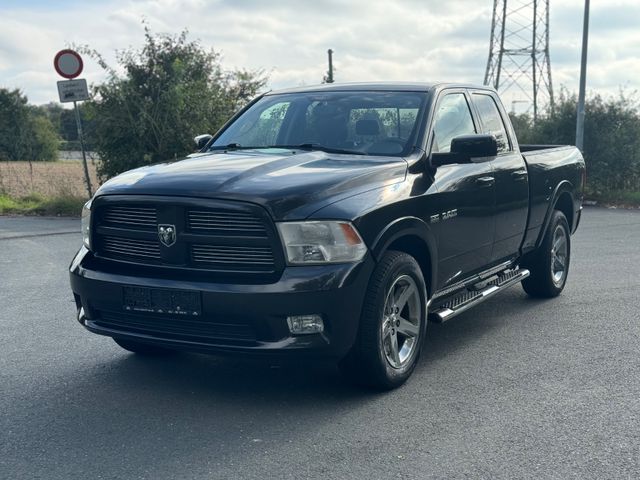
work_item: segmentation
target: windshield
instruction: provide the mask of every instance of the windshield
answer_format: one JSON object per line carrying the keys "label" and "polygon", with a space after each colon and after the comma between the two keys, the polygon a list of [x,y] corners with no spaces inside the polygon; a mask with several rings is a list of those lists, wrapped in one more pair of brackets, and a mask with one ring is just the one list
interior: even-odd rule
{"label": "windshield", "polygon": [[340,153],[401,156],[409,153],[415,142],[418,123],[424,108],[426,94],[418,92],[333,91],[270,95],[261,98],[231,124],[210,146],[211,150],[226,148],[289,148],[316,149]]}

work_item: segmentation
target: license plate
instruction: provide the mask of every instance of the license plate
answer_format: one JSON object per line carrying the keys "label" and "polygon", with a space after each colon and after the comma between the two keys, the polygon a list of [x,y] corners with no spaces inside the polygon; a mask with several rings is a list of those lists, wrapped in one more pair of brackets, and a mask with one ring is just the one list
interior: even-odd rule
{"label": "license plate", "polygon": [[201,299],[200,292],[187,291],[167,289],[161,289],[129,286],[131,287],[123,287],[123,308],[127,311],[143,312],[190,316],[197,316],[201,315]]}

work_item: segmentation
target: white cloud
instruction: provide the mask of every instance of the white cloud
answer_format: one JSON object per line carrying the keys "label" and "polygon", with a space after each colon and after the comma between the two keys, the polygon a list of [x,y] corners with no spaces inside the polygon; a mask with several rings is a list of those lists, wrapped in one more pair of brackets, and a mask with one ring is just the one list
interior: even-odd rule
{"label": "white cloud", "polygon": [[[442,80],[482,82],[488,49],[492,2],[487,0],[480,6],[476,0],[451,0],[447,2],[422,0],[387,1],[357,0],[276,1],[254,0],[105,0],[101,2],[65,2],[56,6],[25,0],[18,6],[0,6],[0,86],[23,89],[33,103],[45,103],[55,99],[57,77],[52,67],[52,58],[56,51],[71,44],[87,44],[100,52],[113,64],[115,50],[141,46],[143,39],[142,17],[146,20],[154,32],[176,33],[185,28],[204,45],[222,53],[224,65],[229,68],[263,69],[270,73],[270,87],[275,88],[318,83],[326,71],[326,48],[334,48],[337,81],[397,80],[416,81]],[[640,87],[637,75],[640,70],[640,7],[635,0],[621,0],[593,6],[590,49],[589,88],[606,94],[616,93],[619,86]],[[577,89],[582,21],[583,0],[567,0],[551,5],[551,52],[552,72],[556,91],[562,84],[572,91]],[[87,59],[83,76],[94,82],[103,78],[99,66]]]}

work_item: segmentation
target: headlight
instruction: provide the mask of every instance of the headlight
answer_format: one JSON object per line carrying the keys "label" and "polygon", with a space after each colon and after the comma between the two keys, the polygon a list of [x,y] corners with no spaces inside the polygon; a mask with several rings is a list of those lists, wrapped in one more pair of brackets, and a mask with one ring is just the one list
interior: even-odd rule
{"label": "headlight", "polygon": [[308,221],[306,222],[289,222],[277,224],[286,252],[288,263],[293,265],[308,264],[340,263],[355,262],[363,258],[367,250],[366,246],[356,229],[351,223],[343,221]]}
{"label": "headlight", "polygon": [[86,248],[90,249],[90,234],[91,212],[91,199],[83,207],[81,217],[81,228],[83,243],[86,247]]}

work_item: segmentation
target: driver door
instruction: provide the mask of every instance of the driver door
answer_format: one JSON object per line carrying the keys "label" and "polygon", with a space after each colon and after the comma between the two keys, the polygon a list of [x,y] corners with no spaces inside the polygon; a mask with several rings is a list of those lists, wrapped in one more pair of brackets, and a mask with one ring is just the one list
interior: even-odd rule
{"label": "driver door", "polygon": [[[437,192],[433,197],[437,200],[437,215],[431,217],[430,222],[438,240],[438,288],[443,288],[486,268],[490,263],[494,238],[495,180],[490,160],[477,163],[447,165],[439,166],[434,175]],[[477,133],[479,129],[474,122],[467,93],[463,90],[445,90],[440,94],[434,115],[431,153],[445,153],[450,151],[451,140],[457,136]]]}

